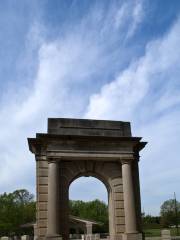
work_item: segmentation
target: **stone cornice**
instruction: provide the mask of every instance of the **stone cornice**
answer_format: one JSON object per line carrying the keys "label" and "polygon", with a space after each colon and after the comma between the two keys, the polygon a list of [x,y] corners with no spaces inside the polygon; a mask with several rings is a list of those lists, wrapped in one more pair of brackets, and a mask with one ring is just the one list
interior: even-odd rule
{"label": "stone cornice", "polygon": [[133,154],[134,153],[117,153],[119,154],[113,153],[101,153],[93,152],[95,153],[85,152],[55,152],[48,152],[47,155],[47,157],[51,159],[62,160],[87,160],[104,161],[118,161],[125,160],[129,161],[130,159],[134,159]]}

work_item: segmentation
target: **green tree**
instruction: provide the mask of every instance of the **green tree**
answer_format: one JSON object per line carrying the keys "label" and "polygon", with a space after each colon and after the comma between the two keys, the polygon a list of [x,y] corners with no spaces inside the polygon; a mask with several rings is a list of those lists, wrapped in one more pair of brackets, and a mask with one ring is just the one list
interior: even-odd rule
{"label": "green tree", "polygon": [[94,227],[94,231],[97,232],[108,232],[108,207],[104,202],[97,199],[96,200],[87,202],[79,201],[74,201],[70,200],[69,204],[70,208],[70,214],[82,218],[96,221],[102,223],[102,226],[98,226]]}
{"label": "green tree", "polygon": [[22,205],[28,204],[29,203],[33,201],[34,197],[34,195],[30,193],[25,189],[19,189],[21,190],[17,190],[12,193],[15,203]]}
{"label": "green tree", "polygon": [[161,225],[164,227],[169,227],[171,225],[176,225],[177,221],[177,219],[179,224],[180,214],[180,202],[177,201],[177,207],[178,219],[176,218],[175,209],[175,200],[173,199],[172,199],[165,201],[161,206],[161,212],[160,210],[161,218]]}
{"label": "green tree", "polygon": [[25,233],[29,230],[24,230],[20,228],[20,225],[29,222],[35,221],[35,203],[33,199],[33,195],[26,190],[24,189],[20,189],[22,190],[17,190],[12,193],[5,193],[0,195],[0,235],[8,235]]}
{"label": "green tree", "polygon": [[160,228],[160,217],[158,216],[157,216],[146,215],[142,216],[142,219],[143,229],[155,229]]}

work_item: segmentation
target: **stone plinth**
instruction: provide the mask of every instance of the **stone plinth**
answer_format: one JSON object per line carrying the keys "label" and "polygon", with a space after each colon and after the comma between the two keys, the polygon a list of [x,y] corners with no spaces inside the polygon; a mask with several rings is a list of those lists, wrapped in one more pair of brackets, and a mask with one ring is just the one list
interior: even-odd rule
{"label": "stone plinth", "polygon": [[126,233],[122,235],[122,240],[142,240],[143,238],[142,237],[142,233]]}
{"label": "stone plinth", "polygon": [[47,240],[63,240],[61,236],[59,235],[49,235],[47,234],[45,238]]}
{"label": "stone plinth", "polygon": [[22,237],[21,235],[21,240],[30,240],[30,239],[29,235],[23,235]]}
{"label": "stone plinth", "polygon": [[161,236],[162,240],[170,240],[171,238],[170,230],[168,229],[165,229],[161,230]]}

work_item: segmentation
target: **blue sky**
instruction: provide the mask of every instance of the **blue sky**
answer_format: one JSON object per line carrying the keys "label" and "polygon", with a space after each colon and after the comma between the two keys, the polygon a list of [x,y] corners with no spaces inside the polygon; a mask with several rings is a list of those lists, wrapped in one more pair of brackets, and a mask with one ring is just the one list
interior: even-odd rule
{"label": "blue sky", "polygon": [[[53,0],[25,1],[9,0],[2,0],[0,11],[0,59],[0,148],[1,152],[0,169],[0,192],[11,191],[20,188],[26,188],[35,193],[35,165],[34,156],[28,151],[27,137],[34,137],[36,132],[47,132],[47,117],[66,117],[108,119],[131,121],[133,136],[142,136],[148,144],[141,154],[140,169],[142,205],[146,213],[155,215],[159,213],[160,205],[166,200],[173,197],[174,191],[180,201],[180,192],[179,188],[180,178],[180,159],[179,155],[180,127],[180,50],[179,46],[180,38],[180,0],[170,0],[113,0],[109,1],[103,0],[94,1],[82,0]],[[106,195],[102,184],[96,185],[95,179],[78,179],[69,195],[76,200],[78,196],[87,201],[85,189],[94,188],[93,192],[89,199],[99,198],[106,200]]]}

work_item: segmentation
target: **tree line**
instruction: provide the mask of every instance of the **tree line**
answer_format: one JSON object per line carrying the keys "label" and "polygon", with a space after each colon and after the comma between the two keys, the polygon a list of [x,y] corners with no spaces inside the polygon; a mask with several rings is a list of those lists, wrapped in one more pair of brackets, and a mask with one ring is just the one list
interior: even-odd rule
{"label": "tree line", "polygon": [[86,219],[91,220],[93,220],[100,223],[100,225],[94,225],[93,230],[95,232],[100,233],[107,233],[109,228],[108,213],[108,205],[102,201],[95,199],[95,200],[87,202],[79,201],[81,200],[76,201],[72,200],[69,201],[69,207],[70,213],[71,215]]}
{"label": "tree line", "polygon": [[143,228],[147,229],[158,228],[168,228],[172,226],[180,225],[180,202],[179,202],[174,199],[169,199],[162,204],[160,208],[160,216],[157,216],[145,215],[143,212],[142,216]]}
{"label": "tree line", "polygon": [[[35,196],[25,189],[21,189],[15,191],[11,193],[6,193],[0,194],[0,236],[7,235],[13,235],[32,234],[32,229],[27,229],[21,228],[21,225],[28,223],[35,222],[36,217],[36,203],[34,197]],[[95,226],[94,231],[97,232],[108,232],[108,208],[107,204],[97,199],[96,200],[88,202],[69,200],[69,214],[82,218],[97,221],[103,224],[99,226]],[[169,227],[173,225],[180,224],[180,202],[176,201],[176,214],[175,209],[174,199],[171,199],[164,202],[161,206],[160,212],[160,216],[154,216],[142,214],[142,221],[144,229],[157,228]]]}
{"label": "tree line", "polygon": [[0,235],[3,236],[9,235],[7,236],[15,235],[30,234],[32,230],[30,229],[24,229],[20,227],[23,224],[35,221],[36,210],[34,198],[33,194],[29,193],[27,190],[23,189],[19,190],[17,190],[11,193],[4,193],[0,195]]}
{"label": "tree line", "polygon": [[[33,235],[33,228],[22,228],[21,225],[28,223],[35,223],[36,219],[36,203],[34,197],[35,196],[25,189],[21,189],[15,191],[11,193],[4,193],[0,195],[0,236],[22,235],[26,234]],[[70,200],[69,203],[69,214],[82,218],[97,221],[103,224],[98,226],[93,227],[96,232],[108,232],[108,207],[105,203],[101,201],[96,199],[96,200],[89,202],[78,201],[74,201]]]}

